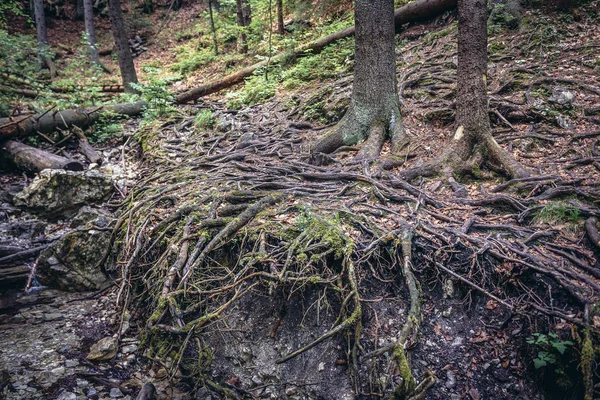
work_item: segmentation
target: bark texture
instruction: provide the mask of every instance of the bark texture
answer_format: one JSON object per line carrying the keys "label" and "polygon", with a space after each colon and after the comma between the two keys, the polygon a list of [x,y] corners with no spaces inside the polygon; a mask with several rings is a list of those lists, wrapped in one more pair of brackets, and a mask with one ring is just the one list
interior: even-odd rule
{"label": "bark texture", "polygon": [[30,172],[38,172],[47,169],[62,169],[74,171],[83,171],[83,166],[80,162],[53,154],[24,144],[19,142],[9,140],[3,144],[0,149],[0,153],[4,159],[9,161],[19,170]]}
{"label": "bark texture", "polygon": [[19,137],[26,137],[34,134],[37,132],[48,133],[58,129],[68,129],[72,126],[77,126],[83,129],[91,125],[99,119],[103,114],[106,111],[129,116],[139,115],[146,106],[145,102],[140,101],[133,103],[125,103],[88,109],[84,109],[66,110],[58,112],[45,112],[47,113],[14,118],[0,118],[0,140]]}
{"label": "bark texture", "polygon": [[129,85],[132,83],[137,83],[138,81],[136,72],[128,42],[126,29],[121,8],[121,4],[120,0],[108,0],[109,7],[108,8],[112,32],[114,37],[123,84],[126,92],[132,93],[136,91]]}
{"label": "bark texture", "polygon": [[351,104],[346,114],[336,126],[314,145],[312,153],[330,153],[343,145],[352,145],[368,138],[358,156],[362,158],[375,158],[379,155],[386,133],[391,137],[395,151],[404,136],[397,93],[394,30],[394,12],[392,0],[357,0],[355,7],[355,21],[356,33],[354,83]]}
{"label": "bark texture", "polygon": [[246,33],[244,29],[250,25],[251,21],[251,11],[250,6],[247,0],[236,0],[236,10],[237,24],[241,29],[238,38],[237,48],[240,53],[244,54],[248,52],[248,48],[247,37]]}
{"label": "bark texture", "polygon": [[94,25],[93,3],[92,0],[83,0],[84,17],[85,29],[87,34],[87,38],[90,54],[90,58],[91,62],[97,65],[100,65],[100,61],[99,56],[96,40]]}
{"label": "bark texture", "polygon": [[[440,13],[456,7],[457,0],[418,0],[408,5],[395,10],[394,15],[396,25],[412,22],[417,22],[433,18]],[[262,61],[235,73],[215,81],[202,85],[176,96],[176,101],[181,104],[195,100],[206,95],[214,93],[241,82],[247,77],[251,76],[257,69],[265,67],[268,61]],[[301,54],[307,51],[310,51],[315,54],[321,51],[327,46],[337,41],[355,34],[355,27],[353,26],[318,39],[294,50],[294,54]],[[286,55],[280,54],[270,59],[273,64],[283,59]]]}
{"label": "bark texture", "polygon": [[466,162],[465,170],[477,169],[483,160],[489,167],[516,178],[527,176],[526,172],[511,155],[499,146],[492,136],[489,118],[489,109],[486,83],[487,61],[487,2],[483,0],[459,0],[458,53],[456,115],[456,120],[459,127],[453,139],[451,148],[453,152],[450,157],[455,163]]}
{"label": "bark texture", "polygon": [[276,0],[277,10],[277,24],[276,33],[283,35],[284,33],[283,9],[283,0]]}
{"label": "bark texture", "polygon": [[213,39],[214,51],[215,55],[218,55],[218,45],[217,41],[216,30],[214,22],[213,11],[213,2],[214,1],[210,0],[208,1],[209,11],[209,15],[211,28]]}
{"label": "bark texture", "polygon": [[449,178],[454,174],[463,175],[467,174],[478,175],[482,164],[486,164],[491,169],[515,178],[528,177],[528,172],[505,150],[493,139],[490,125],[488,99],[486,83],[487,61],[487,0],[458,0],[459,19],[458,28],[458,55],[457,74],[456,119],[457,130],[441,157],[430,163],[420,167],[403,171],[399,175],[408,180],[421,176],[429,176],[441,173]]}
{"label": "bark texture", "polygon": [[52,78],[56,77],[56,69],[54,63],[48,54],[48,45],[46,24],[43,0],[33,0],[36,29],[36,36],[38,44],[40,62],[41,66],[47,66],[50,72]]}

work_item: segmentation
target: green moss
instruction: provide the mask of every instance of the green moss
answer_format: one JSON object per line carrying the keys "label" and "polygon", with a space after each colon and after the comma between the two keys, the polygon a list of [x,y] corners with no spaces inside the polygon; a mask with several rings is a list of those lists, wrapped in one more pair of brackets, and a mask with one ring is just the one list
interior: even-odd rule
{"label": "green moss", "polygon": [[416,384],[414,377],[412,373],[407,359],[402,344],[397,344],[394,349],[393,352],[399,371],[399,375],[402,377],[403,381],[402,385],[398,386],[394,394],[394,398],[398,400],[405,399],[408,395],[414,391]]}

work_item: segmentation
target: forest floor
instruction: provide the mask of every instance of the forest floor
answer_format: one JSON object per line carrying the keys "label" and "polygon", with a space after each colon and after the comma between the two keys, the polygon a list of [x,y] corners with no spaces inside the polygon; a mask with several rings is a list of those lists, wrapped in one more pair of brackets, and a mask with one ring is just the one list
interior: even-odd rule
{"label": "forest floor", "polygon": [[[582,399],[587,380],[596,378],[594,355],[585,352],[589,337],[597,344],[600,319],[596,305],[600,291],[599,251],[587,238],[583,223],[590,217],[600,217],[600,135],[598,111],[600,103],[597,15],[546,14],[527,12],[527,24],[519,31],[498,30],[490,39],[489,93],[495,139],[532,173],[532,179],[508,181],[483,169],[477,177],[463,177],[452,183],[433,178],[406,182],[397,177],[398,170],[423,163],[440,154],[453,131],[453,106],[456,65],[456,25],[449,16],[442,25],[416,26],[399,35],[398,80],[405,126],[412,142],[404,165],[391,171],[353,160],[354,148],[346,148],[331,157],[327,166],[310,164],[309,146],[343,111],[351,92],[352,75],[308,85],[292,93],[283,93],[266,103],[230,111],[218,95],[194,105],[179,107],[175,114],[139,127],[137,134],[145,151],[136,182],[128,191],[114,236],[120,247],[120,279],[105,306],[130,309],[132,329],[139,328],[139,357],[125,368],[198,398],[310,398],[329,399],[390,397],[408,375],[397,366],[395,345],[407,323],[421,326],[403,344],[418,383],[434,375],[437,381],[426,393],[426,399]],[[420,310],[413,314],[411,278],[420,283]],[[200,125],[196,116],[208,109],[212,116]],[[287,360],[287,355],[312,343],[316,345]],[[314,343],[333,329],[336,334]]]}

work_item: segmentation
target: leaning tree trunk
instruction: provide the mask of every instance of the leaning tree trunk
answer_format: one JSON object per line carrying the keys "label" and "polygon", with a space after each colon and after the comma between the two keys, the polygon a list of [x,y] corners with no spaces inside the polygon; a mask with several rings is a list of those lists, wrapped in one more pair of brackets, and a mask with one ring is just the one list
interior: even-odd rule
{"label": "leaning tree trunk", "polygon": [[456,108],[456,120],[458,129],[452,141],[445,168],[460,172],[468,172],[478,168],[482,162],[486,162],[489,167],[516,178],[526,176],[527,173],[522,166],[493,139],[491,132],[487,91],[485,77],[487,70],[487,2],[483,0],[459,0],[457,87]]}
{"label": "leaning tree trunk", "polygon": [[244,54],[248,52],[248,48],[247,37],[245,30],[251,23],[251,14],[250,5],[248,4],[248,0],[236,0],[236,9],[237,25],[241,28],[239,34],[237,46],[238,52]]}
{"label": "leaning tree trunk", "polygon": [[93,5],[92,0],[83,0],[84,16],[85,27],[90,54],[90,58],[91,62],[97,65],[100,65],[99,55],[96,40],[94,25]]}
{"label": "leaning tree trunk", "polygon": [[277,10],[277,24],[276,33],[283,35],[284,33],[283,9],[283,0],[276,0]]}
{"label": "leaning tree trunk", "polygon": [[133,94],[135,91],[130,84],[138,82],[137,76],[127,37],[126,29],[121,8],[120,0],[108,0],[108,8],[110,21],[118,57],[119,65],[125,91]]}
{"label": "leaning tree trunk", "polygon": [[357,0],[355,7],[355,24],[356,30],[354,84],[350,107],[340,122],[329,132],[315,144],[312,153],[330,153],[344,145],[352,145],[368,138],[357,157],[361,159],[375,159],[379,154],[387,133],[392,138],[392,151],[396,153],[405,135],[401,120],[396,80],[394,10],[392,0]]}

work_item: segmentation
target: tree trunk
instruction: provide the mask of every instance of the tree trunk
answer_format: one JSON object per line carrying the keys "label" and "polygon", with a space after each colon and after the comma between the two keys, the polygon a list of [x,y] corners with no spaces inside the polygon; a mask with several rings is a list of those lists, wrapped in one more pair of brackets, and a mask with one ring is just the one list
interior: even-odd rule
{"label": "tree trunk", "polygon": [[34,13],[35,17],[36,33],[37,41],[39,46],[44,46],[48,44],[47,35],[47,31],[46,26],[43,0],[34,0]]}
{"label": "tree trunk", "polygon": [[213,15],[213,11],[212,0],[208,0],[210,22],[213,39],[214,47],[214,51],[215,55],[218,55],[218,48],[216,32]]}
{"label": "tree trunk", "polygon": [[241,29],[239,34],[237,46],[238,52],[244,54],[248,52],[248,46],[246,33],[245,28],[249,26],[251,22],[251,10],[247,0],[236,0],[236,8],[237,24]]}
{"label": "tree trunk", "polygon": [[62,169],[74,171],[83,171],[83,166],[80,162],[53,154],[21,143],[9,140],[2,145],[0,149],[0,153],[5,160],[7,160],[19,170],[30,172],[38,172],[45,169]]}
{"label": "tree trunk", "polygon": [[[430,19],[442,12],[456,7],[456,0],[418,0],[394,11],[396,25],[411,22],[417,22]],[[206,95],[214,93],[241,82],[247,77],[251,76],[257,69],[265,67],[268,61],[262,61],[239,71],[217,80],[197,87],[176,96],[176,102],[180,104],[186,103],[197,99]],[[319,53],[327,46],[332,44],[344,38],[351,37],[355,32],[355,27],[353,26],[323,37],[295,49],[293,54],[301,54],[309,51],[313,54]],[[283,54],[279,54],[271,59],[270,63],[276,63],[288,55]]]}
{"label": "tree trunk", "polygon": [[121,8],[120,0],[108,0],[108,5],[109,17],[112,31],[115,42],[122,79],[125,92],[133,93],[137,92],[129,85],[132,83],[137,83],[138,81],[132,55],[129,46],[126,29]]}
{"label": "tree trunk", "polygon": [[378,157],[386,134],[391,136],[394,154],[398,150],[404,135],[397,93],[394,29],[394,9],[392,0],[357,0],[355,7],[355,25],[356,29],[354,83],[350,107],[340,122],[329,132],[315,144],[312,153],[331,153],[341,146],[355,144],[368,138],[357,156],[362,159],[372,159]]}
{"label": "tree trunk", "polygon": [[[29,266],[20,264],[22,265],[8,266],[0,266],[0,289],[17,288],[22,289],[27,281],[30,271]],[[0,304],[0,310],[2,307]]]}
{"label": "tree trunk", "polygon": [[100,65],[99,55],[96,40],[94,25],[94,21],[93,8],[92,0],[83,0],[84,16],[85,27],[90,54],[90,58],[91,62],[97,65]]}
{"label": "tree trunk", "polygon": [[284,33],[283,9],[283,0],[276,0],[277,10],[277,24],[276,33],[283,35]]}
{"label": "tree trunk", "polygon": [[138,115],[147,107],[145,102],[140,101],[133,103],[127,103],[84,109],[66,110],[58,112],[46,112],[46,113],[14,118],[0,118],[0,140],[19,137],[26,137],[34,134],[37,132],[48,133],[58,129],[68,129],[72,126],[77,126],[83,129],[91,125],[101,117],[106,112],[110,112],[123,115],[132,116]]}
{"label": "tree trunk", "polygon": [[153,1],[151,0],[144,0],[143,5],[143,12],[147,14],[152,14],[154,10],[153,5]]}
{"label": "tree trunk", "polygon": [[76,0],[76,7],[75,18],[76,20],[80,20],[84,19],[85,14],[84,5],[84,0]]}
{"label": "tree trunk", "polygon": [[465,163],[462,167],[465,172],[478,168],[483,160],[492,168],[516,178],[526,176],[526,171],[492,138],[490,122],[487,90],[485,78],[487,71],[487,2],[483,0],[459,0],[458,51],[457,79],[456,120],[458,129],[452,141],[451,148],[453,152],[450,156],[450,164]]}
{"label": "tree trunk", "polygon": [[36,35],[38,44],[40,63],[41,66],[47,65],[52,78],[56,77],[56,69],[54,64],[50,57],[49,52],[48,43],[43,0],[33,0],[36,29]]}

